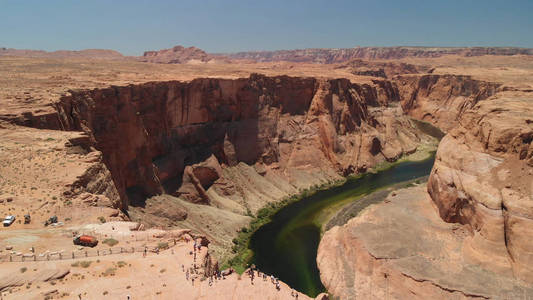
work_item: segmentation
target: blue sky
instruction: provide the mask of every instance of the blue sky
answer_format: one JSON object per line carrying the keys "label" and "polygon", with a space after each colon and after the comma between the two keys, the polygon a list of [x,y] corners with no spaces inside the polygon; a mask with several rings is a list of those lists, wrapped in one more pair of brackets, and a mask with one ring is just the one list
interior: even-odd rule
{"label": "blue sky", "polygon": [[353,1],[317,0],[223,1],[219,0],[176,1],[106,0],[68,1],[64,0],[0,0],[0,47],[52,50],[65,49],[77,50],[91,48],[114,49],[128,55],[140,55],[144,51],[171,47],[175,45],[196,46],[210,52],[226,52],[307,48],[343,48],[359,46],[392,46],[403,45],[426,46],[506,46],[533,47],[533,0],[498,1],[488,0],[443,0],[439,1],[383,0]]}

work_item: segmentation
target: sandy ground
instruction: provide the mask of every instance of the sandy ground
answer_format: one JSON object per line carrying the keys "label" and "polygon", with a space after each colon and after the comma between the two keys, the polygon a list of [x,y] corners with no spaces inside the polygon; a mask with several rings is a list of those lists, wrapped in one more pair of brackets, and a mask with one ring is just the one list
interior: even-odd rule
{"label": "sandy ground", "polygon": [[[78,138],[83,134],[76,132],[71,132],[35,129],[10,125],[4,129],[0,128],[0,189],[0,216],[14,215],[17,221],[9,227],[1,230],[30,229],[43,228],[46,220],[54,215],[59,216],[59,221],[66,225],[95,222],[99,216],[107,217],[116,212],[108,202],[97,206],[91,206],[80,197],[68,197],[63,194],[95,163],[95,153],[88,154],[76,147],[67,147],[68,140]],[[31,224],[24,224],[24,214],[31,214]]]}
{"label": "sandy ground", "polygon": [[[128,294],[132,299],[294,299],[288,286],[281,282],[278,291],[269,277],[265,280],[256,277],[252,284],[249,276],[232,274],[220,280],[214,280],[211,285],[203,275],[204,270],[199,266],[208,252],[208,247],[201,247],[195,260],[193,253],[194,243],[191,239],[189,242],[181,241],[169,249],[157,254],[149,251],[144,258],[142,252],[138,253],[116,254],[72,260],[27,262],[9,262],[1,263],[0,274],[0,288],[3,299],[43,299],[48,295],[53,299],[90,299],[127,299]],[[87,226],[103,234],[112,234],[116,232],[129,232],[130,222],[114,222],[105,225]],[[65,237],[61,238],[59,234],[54,234],[52,240],[48,239],[48,243],[54,244],[61,239],[66,242],[71,240]],[[198,266],[198,274],[191,270],[189,280],[186,275],[187,269],[194,270],[194,265]],[[310,299],[300,293],[298,299]],[[32,235],[42,237],[39,232],[34,231]],[[153,238],[150,243],[154,245],[158,240]],[[65,273],[61,278],[49,279]],[[1,236],[2,242],[6,241],[5,236]],[[158,236],[155,230],[152,235]],[[29,241],[20,244],[26,245]]]}
{"label": "sandy ground", "polygon": [[417,65],[427,65],[434,66],[433,74],[455,74],[470,75],[477,79],[505,84],[506,86],[527,89],[533,88],[533,56],[515,55],[517,56],[481,56],[473,57],[445,56],[438,58],[407,58],[400,61]]}

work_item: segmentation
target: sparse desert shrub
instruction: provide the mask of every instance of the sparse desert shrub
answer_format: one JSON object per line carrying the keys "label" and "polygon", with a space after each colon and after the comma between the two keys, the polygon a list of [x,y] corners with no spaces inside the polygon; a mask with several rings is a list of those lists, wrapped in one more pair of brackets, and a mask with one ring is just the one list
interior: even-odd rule
{"label": "sparse desert shrub", "polygon": [[87,268],[91,265],[92,261],[79,261],[72,263],[71,266],[74,267],[78,267]]}
{"label": "sparse desert shrub", "polygon": [[106,219],[102,216],[99,216],[97,219],[102,223],[106,223]]}
{"label": "sparse desert shrub", "polygon": [[126,262],[122,261],[119,261],[115,264],[120,268],[121,268],[127,265]]}
{"label": "sparse desert shrub", "polygon": [[169,248],[168,242],[159,242],[158,244],[158,248],[161,249],[165,249]]}
{"label": "sparse desert shrub", "polygon": [[119,243],[120,242],[115,239],[111,238],[109,238],[105,239],[102,243],[103,243],[109,246],[110,247],[112,247]]}
{"label": "sparse desert shrub", "polygon": [[81,260],[80,265],[82,268],[87,268],[91,265],[92,261],[82,261]]}
{"label": "sparse desert shrub", "polygon": [[104,276],[114,276],[116,271],[116,268],[111,268],[113,267],[106,269],[106,271],[101,274]]}
{"label": "sparse desert shrub", "polygon": [[24,273],[28,270],[27,269],[26,267],[22,267],[21,269],[20,267],[20,272],[23,273]]}
{"label": "sparse desert shrub", "polygon": [[166,269],[164,268],[160,270],[160,273],[162,273],[166,272]]}

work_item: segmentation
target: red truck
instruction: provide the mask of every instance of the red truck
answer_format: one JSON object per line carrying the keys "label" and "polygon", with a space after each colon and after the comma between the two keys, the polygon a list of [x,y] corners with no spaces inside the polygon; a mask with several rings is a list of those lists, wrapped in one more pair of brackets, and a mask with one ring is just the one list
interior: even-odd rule
{"label": "red truck", "polygon": [[79,235],[73,239],[73,243],[76,245],[86,246],[91,247],[95,247],[98,243],[98,241],[96,237],[88,235]]}

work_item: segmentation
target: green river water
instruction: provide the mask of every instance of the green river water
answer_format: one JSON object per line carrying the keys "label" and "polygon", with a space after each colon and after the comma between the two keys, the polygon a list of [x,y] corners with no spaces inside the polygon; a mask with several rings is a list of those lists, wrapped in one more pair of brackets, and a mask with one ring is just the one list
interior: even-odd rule
{"label": "green river water", "polygon": [[319,273],[316,262],[317,250],[321,235],[322,225],[337,211],[347,204],[373,192],[392,185],[428,175],[433,165],[434,153],[428,158],[421,161],[408,161],[395,164],[384,170],[374,173],[368,173],[356,178],[349,179],[342,185],[318,192],[297,202],[290,204],[283,208],[272,217],[272,221],[259,228],[251,237],[249,247],[254,253],[252,261],[261,271],[275,276],[297,290],[310,296],[314,297],[325,289],[320,280]]}

